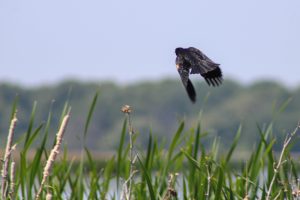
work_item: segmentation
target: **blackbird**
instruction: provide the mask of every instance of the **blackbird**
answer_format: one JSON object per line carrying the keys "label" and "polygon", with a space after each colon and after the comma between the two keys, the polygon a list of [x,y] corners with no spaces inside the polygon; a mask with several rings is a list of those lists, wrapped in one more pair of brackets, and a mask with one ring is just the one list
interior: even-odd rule
{"label": "blackbird", "polygon": [[218,64],[214,62],[199,50],[193,47],[185,48],[180,48],[180,47],[175,49],[176,59],[176,67],[181,78],[183,84],[186,90],[191,101],[195,104],[196,98],[196,93],[193,85],[189,77],[190,74],[200,74],[205,80],[209,86],[219,86],[223,80],[222,76],[222,72]]}

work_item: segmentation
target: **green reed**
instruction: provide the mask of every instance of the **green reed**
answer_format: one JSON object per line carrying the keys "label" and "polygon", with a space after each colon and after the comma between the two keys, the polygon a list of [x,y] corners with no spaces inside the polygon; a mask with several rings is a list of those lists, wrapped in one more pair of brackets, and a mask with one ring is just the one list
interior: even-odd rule
{"label": "green reed", "polygon": [[[1,199],[35,199],[40,189],[39,199],[148,199],[156,200],[181,199],[187,200],[196,199],[296,199],[300,197],[299,181],[298,177],[299,165],[292,157],[290,153],[292,142],[298,131],[299,125],[296,125],[296,129],[287,135],[280,152],[274,153],[274,145],[277,141],[273,134],[273,124],[271,123],[265,128],[257,127],[257,133],[261,138],[253,147],[252,151],[240,160],[238,147],[240,138],[243,132],[242,126],[236,128],[233,143],[224,150],[220,151],[222,141],[217,138],[207,147],[205,147],[207,132],[201,128],[201,120],[193,127],[187,127],[184,121],[180,122],[177,129],[169,143],[161,143],[151,132],[147,135],[149,144],[142,148],[138,146],[136,139],[141,136],[134,131],[134,121],[125,116],[119,139],[119,145],[115,154],[99,166],[99,161],[94,158],[84,140],[88,137],[88,127],[95,111],[98,95],[97,93],[92,100],[91,106],[87,106],[88,112],[82,138],[82,148],[79,159],[75,160],[70,157],[67,145],[60,146],[59,158],[53,159],[53,165],[44,183],[42,183],[46,163],[57,141],[49,139],[50,132],[49,128],[52,123],[53,114],[51,108],[46,122],[39,123],[36,117],[37,102],[33,104],[27,131],[19,138],[13,138],[13,145],[16,145],[16,150],[11,147],[11,151],[18,151],[20,155],[11,154],[9,160],[3,154],[2,171],[6,170],[7,177],[2,177],[1,186],[5,185],[1,191]],[[61,113],[60,121],[57,127],[61,126],[66,115],[70,115],[70,120],[72,120],[69,103],[67,101]],[[16,100],[12,107],[11,120],[18,116]],[[33,155],[28,152],[34,148]],[[134,115],[134,110],[127,114]],[[3,167],[5,162],[8,162],[8,166]],[[232,163],[237,163],[234,168]]]}

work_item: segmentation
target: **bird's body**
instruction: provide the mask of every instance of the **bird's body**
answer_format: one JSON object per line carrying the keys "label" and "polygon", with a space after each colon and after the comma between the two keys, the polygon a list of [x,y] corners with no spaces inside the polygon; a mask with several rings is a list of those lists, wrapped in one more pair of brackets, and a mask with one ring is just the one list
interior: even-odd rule
{"label": "bird's body", "polygon": [[178,71],[182,81],[192,102],[196,102],[196,93],[192,83],[189,78],[189,74],[199,74],[203,76],[208,85],[217,86],[222,83],[222,73],[220,67],[219,69],[219,64],[215,63],[199,50],[193,47],[187,48],[175,48],[176,60],[176,67]]}

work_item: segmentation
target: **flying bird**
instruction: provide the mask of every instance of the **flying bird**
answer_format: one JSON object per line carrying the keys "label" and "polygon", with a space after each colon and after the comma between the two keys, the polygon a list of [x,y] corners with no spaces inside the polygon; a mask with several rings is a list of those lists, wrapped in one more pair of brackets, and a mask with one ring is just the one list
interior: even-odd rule
{"label": "flying bird", "polygon": [[219,86],[223,80],[222,76],[222,72],[218,64],[214,62],[199,50],[193,47],[187,48],[175,48],[176,60],[176,67],[181,79],[184,86],[185,87],[189,97],[194,104],[196,100],[196,93],[193,85],[189,77],[190,74],[200,74],[205,80],[209,86]]}

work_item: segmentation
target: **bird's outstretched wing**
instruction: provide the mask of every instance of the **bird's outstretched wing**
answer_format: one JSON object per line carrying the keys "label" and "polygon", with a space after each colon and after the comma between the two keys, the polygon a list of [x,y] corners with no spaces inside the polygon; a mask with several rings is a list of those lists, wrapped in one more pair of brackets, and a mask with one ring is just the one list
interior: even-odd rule
{"label": "bird's outstretched wing", "polygon": [[208,85],[218,86],[218,85],[222,84],[223,79],[222,77],[222,73],[221,69],[217,66],[216,68],[212,70],[207,72],[208,73],[201,74],[204,78]]}
{"label": "bird's outstretched wing", "polygon": [[196,93],[193,85],[189,78],[189,69],[184,68],[183,66],[177,65],[177,69],[180,76],[183,84],[187,92],[190,99],[194,104],[196,100]]}
{"label": "bird's outstretched wing", "polygon": [[214,62],[203,53],[199,50],[193,47],[189,47],[184,55],[184,57],[187,61],[191,63],[191,74],[201,74],[204,78],[208,85],[217,86],[221,84],[223,79],[222,78],[222,72],[218,64]]}

